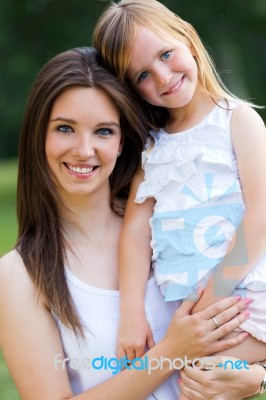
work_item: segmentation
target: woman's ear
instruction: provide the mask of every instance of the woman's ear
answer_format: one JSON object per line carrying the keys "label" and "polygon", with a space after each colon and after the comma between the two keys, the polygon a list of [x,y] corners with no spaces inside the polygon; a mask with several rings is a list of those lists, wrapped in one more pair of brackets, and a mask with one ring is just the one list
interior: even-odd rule
{"label": "woman's ear", "polygon": [[117,153],[117,157],[119,157],[121,155],[123,147],[123,142],[121,141],[118,152]]}

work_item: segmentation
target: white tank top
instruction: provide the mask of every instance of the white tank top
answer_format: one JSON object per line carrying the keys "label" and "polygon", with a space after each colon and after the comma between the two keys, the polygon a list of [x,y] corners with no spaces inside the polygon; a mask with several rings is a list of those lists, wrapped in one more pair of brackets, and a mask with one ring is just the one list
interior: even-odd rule
{"label": "white tank top", "polygon": [[[119,362],[116,358],[117,333],[119,321],[119,291],[101,289],[90,286],[77,278],[66,268],[66,275],[68,286],[81,321],[84,327],[85,341],[81,338],[77,339],[72,331],[65,326],[55,317],[56,322],[59,329],[65,354],[55,356],[54,365],[55,368],[67,368],[72,389],[74,394],[78,394],[103,382],[118,373],[119,366]],[[159,288],[158,288],[153,277],[148,281],[145,298],[145,305],[146,315],[152,329],[155,341],[158,342],[164,335],[175,310],[178,305],[174,302],[169,302],[165,303]],[[178,395],[177,381],[178,377],[176,372],[171,377],[152,394],[146,400],[156,399],[161,400],[176,400]]]}

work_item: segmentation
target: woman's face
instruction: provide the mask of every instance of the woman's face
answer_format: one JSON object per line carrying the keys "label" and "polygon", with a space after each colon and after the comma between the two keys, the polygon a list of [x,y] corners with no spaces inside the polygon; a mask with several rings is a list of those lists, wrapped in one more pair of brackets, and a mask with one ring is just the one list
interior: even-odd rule
{"label": "woman's face", "polygon": [[106,93],[101,89],[78,87],[74,87],[66,90],[55,100],[51,112],[47,133],[45,151],[52,178],[62,199],[70,196],[99,195],[108,195],[110,191],[109,178],[115,166],[118,154],[121,149],[121,132],[119,111]]}
{"label": "woman's face", "polygon": [[157,106],[166,107],[167,109],[183,107],[189,103],[195,92],[197,85],[197,65],[189,48],[185,43],[175,38],[167,40],[163,37],[158,36],[155,32],[143,26],[140,26],[133,46],[129,66],[127,71],[127,75],[131,83],[140,96],[149,103]]}

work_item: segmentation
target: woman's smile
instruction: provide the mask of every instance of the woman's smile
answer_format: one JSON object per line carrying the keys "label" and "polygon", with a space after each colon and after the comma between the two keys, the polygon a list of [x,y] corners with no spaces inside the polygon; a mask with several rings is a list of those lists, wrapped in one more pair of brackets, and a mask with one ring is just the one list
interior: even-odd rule
{"label": "woman's smile", "polygon": [[96,171],[96,170],[100,167],[96,165],[94,166],[86,165],[78,164],[80,165],[75,165],[68,163],[63,163],[66,167],[68,171],[70,174],[75,176],[80,179],[85,178],[92,175],[92,173]]}
{"label": "woman's smile", "polygon": [[116,163],[118,154],[121,149],[121,140],[120,117],[118,110],[106,93],[99,89],[91,88],[80,88],[76,87],[65,90],[56,100],[53,106],[49,123],[46,142],[46,155],[53,180],[62,197],[66,194],[85,195],[90,195],[109,189],[109,177]]}

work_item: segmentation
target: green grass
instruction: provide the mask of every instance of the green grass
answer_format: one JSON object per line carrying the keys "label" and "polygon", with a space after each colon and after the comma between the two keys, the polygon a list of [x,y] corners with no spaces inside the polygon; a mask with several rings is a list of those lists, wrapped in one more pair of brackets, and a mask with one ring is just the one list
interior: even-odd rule
{"label": "green grass", "polygon": [[[17,171],[17,163],[15,159],[10,161],[0,162],[0,255],[2,255],[11,249],[14,245],[16,239],[17,233],[16,210],[16,193]],[[6,366],[0,350],[0,400],[19,400],[20,398]]]}

